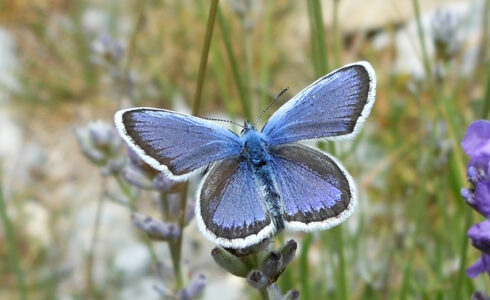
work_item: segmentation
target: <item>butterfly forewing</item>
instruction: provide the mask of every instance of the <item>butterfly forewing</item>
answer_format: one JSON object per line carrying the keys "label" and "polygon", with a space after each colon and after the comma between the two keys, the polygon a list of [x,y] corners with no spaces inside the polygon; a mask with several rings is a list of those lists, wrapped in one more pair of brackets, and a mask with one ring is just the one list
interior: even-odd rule
{"label": "butterfly forewing", "polygon": [[368,62],[359,62],[339,69],[321,78],[302,91],[290,100],[277,111],[272,116],[264,127],[262,131],[268,138],[269,146],[291,143],[301,140],[317,138],[348,137],[354,135],[359,129],[365,119],[369,114],[375,99],[375,88],[376,82],[374,71]]}
{"label": "butterfly forewing", "polygon": [[199,228],[211,240],[225,247],[240,248],[255,244],[272,235],[275,230],[269,216],[264,208],[259,188],[257,184],[251,167],[247,161],[242,161],[237,158],[228,158],[214,165],[206,176],[198,193],[198,201],[196,212]]}
{"label": "butterfly forewing", "polygon": [[177,179],[208,165],[213,162],[227,157],[239,155],[242,149],[238,136],[231,131],[206,120],[161,109],[145,108],[136,108],[119,111],[115,116],[115,122],[121,135],[128,143],[148,164],[161,171],[165,172],[169,170],[171,176]]}
{"label": "butterfly forewing", "polygon": [[326,154],[303,145],[293,144],[276,146],[272,150],[273,154],[272,165],[276,182],[283,202],[284,216],[287,228],[308,231],[318,229],[326,229],[338,224],[350,215],[356,204],[356,193],[354,184],[350,176],[340,164]]}

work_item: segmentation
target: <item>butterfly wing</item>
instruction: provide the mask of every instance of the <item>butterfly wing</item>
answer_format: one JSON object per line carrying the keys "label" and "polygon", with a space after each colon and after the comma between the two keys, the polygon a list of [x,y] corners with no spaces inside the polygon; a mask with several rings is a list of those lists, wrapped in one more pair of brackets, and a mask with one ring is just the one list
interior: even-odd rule
{"label": "butterfly wing", "polygon": [[198,190],[196,209],[196,218],[200,231],[210,240],[224,247],[233,248],[244,248],[258,243],[275,233],[275,228],[261,201],[260,190],[257,184],[251,167],[247,161],[242,161],[238,158],[229,158],[215,164],[209,171]]}
{"label": "butterfly wing", "polygon": [[206,120],[199,118],[161,109],[147,108],[136,108],[118,111],[115,115],[115,122],[120,134],[133,150],[137,152],[144,161],[153,167],[167,174],[175,180],[185,179],[195,171],[213,162],[227,157],[239,155],[242,147],[239,137],[231,131]]}
{"label": "butterfly wing", "polygon": [[369,114],[375,99],[375,93],[376,79],[374,70],[368,62],[358,62],[343,67],[321,78],[295,96],[274,113],[261,131],[268,137],[268,142],[270,146],[295,142],[301,140],[318,138],[348,137],[356,134]]}
{"label": "butterfly wing", "polygon": [[295,230],[309,231],[319,229],[328,229],[342,222],[351,214],[356,205],[356,191],[354,183],[351,177],[345,170],[342,165],[333,158],[321,152],[300,144],[290,144],[272,147],[272,166],[276,183],[283,202],[284,218],[287,228]]}

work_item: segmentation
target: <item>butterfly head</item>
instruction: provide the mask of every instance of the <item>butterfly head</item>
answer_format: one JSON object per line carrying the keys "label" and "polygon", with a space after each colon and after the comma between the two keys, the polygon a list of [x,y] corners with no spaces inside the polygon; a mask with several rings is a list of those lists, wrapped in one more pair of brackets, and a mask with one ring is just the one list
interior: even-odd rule
{"label": "butterfly head", "polygon": [[256,130],[253,123],[249,122],[250,121],[245,121],[244,124],[243,128],[241,132],[242,136],[246,133],[251,130]]}

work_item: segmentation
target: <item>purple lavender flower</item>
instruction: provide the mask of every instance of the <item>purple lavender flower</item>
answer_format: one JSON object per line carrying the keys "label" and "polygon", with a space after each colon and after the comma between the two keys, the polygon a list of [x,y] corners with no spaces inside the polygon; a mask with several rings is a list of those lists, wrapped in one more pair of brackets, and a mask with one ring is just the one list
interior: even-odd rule
{"label": "purple lavender flower", "polygon": [[474,264],[470,267],[468,268],[466,272],[469,277],[473,278],[480,274],[480,273],[487,272],[490,276],[490,255],[487,254],[483,254],[481,258]]}
{"label": "purple lavender flower", "polygon": [[465,152],[470,156],[472,160],[476,159],[485,158],[488,160],[490,157],[490,121],[482,120],[478,120],[471,124],[469,128],[465,137],[462,142],[462,146]]}
{"label": "purple lavender flower", "polygon": [[472,245],[487,254],[490,254],[490,220],[486,220],[481,223],[473,225],[468,231],[468,235],[472,241]]}
{"label": "purple lavender flower", "polygon": [[481,273],[486,272],[490,275],[490,219],[490,187],[490,121],[480,120],[470,125],[465,137],[462,142],[463,150],[471,157],[467,167],[467,177],[472,187],[462,189],[461,193],[463,197],[470,206],[488,219],[469,228],[468,235],[472,241],[472,245],[483,252],[482,257],[474,265],[467,269],[467,275],[472,278]]}
{"label": "purple lavender flower", "polygon": [[471,183],[472,187],[468,189],[462,189],[461,193],[469,205],[486,217],[490,217],[490,178],[489,174],[490,168],[490,121],[480,120],[471,124],[465,137],[462,142],[462,146],[465,151],[470,157],[470,162],[468,163],[467,172],[468,181]]}
{"label": "purple lavender flower", "polygon": [[121,139],[112,125],[106,122],[99,120],[90,122],[86,127],[80,127],[75,129],[75,135],[79,144],[80,149],[84,156],[88,158],[92,162],[100,167],[103,174],[108,175],[115,174],[121,171],[124,165],[124,159],[121,157],[120,152],[123,144]]}

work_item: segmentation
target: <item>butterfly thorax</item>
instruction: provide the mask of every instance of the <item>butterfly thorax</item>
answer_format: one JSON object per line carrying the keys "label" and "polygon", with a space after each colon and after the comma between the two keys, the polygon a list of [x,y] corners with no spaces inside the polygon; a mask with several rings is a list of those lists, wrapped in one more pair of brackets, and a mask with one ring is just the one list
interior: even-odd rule
{"label": "butterfly thorax", "polygon": [[265,164],[270,160],[270,156],[267,144],[263,135],[259,132],[251,125],[250,125],[244,129],[242,136],[243,147],[242,156],[246,158],[251,164],[255,166],[259,166]]}
{"label": "butterfly thorax", "polygon": [[270,162],[271,162],[271,155],[265,138],[262,133],[257,131],[252,125],[246,123],[246,126],[243,132],[242,137],[243,148],[241,156],[249,162],[254,172],[257,183],[261,186],[261,189],[263,204],[274,223],[278,231],[284,229],[283,210],[282,203]]}

